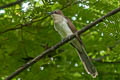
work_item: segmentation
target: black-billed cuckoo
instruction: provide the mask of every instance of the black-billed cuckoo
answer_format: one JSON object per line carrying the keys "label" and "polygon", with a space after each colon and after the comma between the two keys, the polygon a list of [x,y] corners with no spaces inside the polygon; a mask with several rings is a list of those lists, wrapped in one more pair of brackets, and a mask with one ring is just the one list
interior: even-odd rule
{"label": "black-billed cuckoo", "polygon": [[[60,34],[62,38],[64,38],[76,32],[77,30],[70,20],[71,19],[69,19],[65,16],[64,15],[61,10],[56,10],[52,12],[51,11],[51,16],[53,19],[54,23],[54,27],[56,31]],[[84,67],[88,74],[90,74],[94,79],[98,74],[95,67],[94,66],[88,56],[85,49],[80,37],[78,36],[76,36],[76,38],[70,41],[70,42],[75,49],[76,47],[76,49],[81,60],[84,66]]]}

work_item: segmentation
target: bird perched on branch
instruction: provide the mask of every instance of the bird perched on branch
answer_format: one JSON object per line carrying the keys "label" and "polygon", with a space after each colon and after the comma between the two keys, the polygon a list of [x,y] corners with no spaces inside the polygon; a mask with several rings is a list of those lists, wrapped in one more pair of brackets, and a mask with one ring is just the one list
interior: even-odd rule
{"label": "bird perched on branch", "polygon": [[[62,38],[64,38],[76,32],[77,30],[70,20],[71,19],[69,19],[65,16],[64,15],[61,10],[56,10],[50,13],[52,18],[53,18],[54,23],[54,27],[56,31],[60,34]],[[71,45],[75,48],[76,48],[76,49],[81,60],[84,66],[84,67],[88,74],[90,74],[94,79],[98,74],[95,67],[94,66],[89,58],[82,42],[81,38],[77,35],[76,34],[76,38],[70,41]]]}

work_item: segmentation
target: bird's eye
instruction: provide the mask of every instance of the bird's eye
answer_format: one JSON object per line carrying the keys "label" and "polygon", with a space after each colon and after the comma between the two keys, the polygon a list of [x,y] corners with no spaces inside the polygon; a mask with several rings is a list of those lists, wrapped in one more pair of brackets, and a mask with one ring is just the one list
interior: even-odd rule
{"label": "bird's eye", "polygon": [[53,12],[56,14],[57,14],[57,11]]}

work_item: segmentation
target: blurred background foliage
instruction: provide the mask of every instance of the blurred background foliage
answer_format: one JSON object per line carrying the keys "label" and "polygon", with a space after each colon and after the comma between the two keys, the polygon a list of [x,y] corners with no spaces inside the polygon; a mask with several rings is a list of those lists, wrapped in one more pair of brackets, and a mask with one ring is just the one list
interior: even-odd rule
{"label": "blurred background foliage", "polygon": [[[92,22],[98,18],[104,15],[110,11],[120,6],[119,0],[26,0],[21,3],[7,8],[1,9],[0,10],[0,80],[2,80],[13,72],[18,68],[50,47],[61,41],[61,39],[58,33],[54,30],[53,26],[53,21],[50,16],[49,16],[45,13],[52,11],[56,9],[61,9],[65,15],[69,17],[72,21],[78,30],[79,30],[86,25]],[[36,63],[16,77],[12,80],[119,80],[120,78],[120,23],[120,13],[118,13],[106,19],[103,22],[98,24],[93,28],[87,31],[81,35],[82,38],[87,51],[89,56],[93,59],[92,60],[96,67],[99,73],[98,77],[94,79],[89,75],[88,75],[84,69],[82,64],[74,48],[69,45],[68,43],[58,49],[45,57],[45,58]],[[0,0],[0,6],[2,6],[16,1],[17,0]]]}

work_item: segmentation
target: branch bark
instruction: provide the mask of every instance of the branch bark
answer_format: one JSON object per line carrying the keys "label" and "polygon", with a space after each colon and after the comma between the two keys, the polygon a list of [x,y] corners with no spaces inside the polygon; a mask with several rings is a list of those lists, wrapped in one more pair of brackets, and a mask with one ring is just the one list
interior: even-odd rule
{"label": "branch bark", "polygon": [[30,66],[36,63],[37,62],[49,53],[55,50],[69,41],[73,39],[76,35],[77,33],[79,35],[91,28],[97,24],[103,21],[105,18],[113,15],[120,11],[120,7],[110,12],[104,16],[103,16],[92,23],[86,26],[79,31],[78,31],[75,33],[67,37],[60,42],[50,48],[43,52],[39,55],[30,61],[25,64],[21,67],[19,68],[9,76],[4,80],[10,80],[17,75]]}
{"label": "branch bark", "polygon": [[25,0],[18,0],[16,1],[2,6],[0,6],[0,10],[1,9],[7,8],[13,6],[17,4],[19,4]]}

